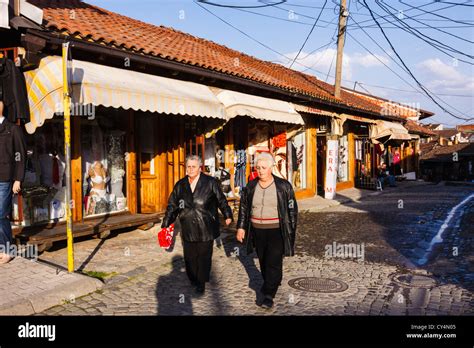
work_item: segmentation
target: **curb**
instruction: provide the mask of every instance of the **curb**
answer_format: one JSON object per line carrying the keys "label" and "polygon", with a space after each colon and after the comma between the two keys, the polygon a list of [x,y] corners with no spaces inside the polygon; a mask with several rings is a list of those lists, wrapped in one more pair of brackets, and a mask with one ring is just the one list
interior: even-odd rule
{"label": "curb", "polygon": [[61,304],[65,301],[71,302],[78,298],[93,292],[103,287],[103,283],[100,280],[78,274],[73,275],[79,279],[77,279],[67,284],[62,285],[46,291],[35,293],[16,301],[0,306],[0,315],[30,315],[37,314],[47,309]]}

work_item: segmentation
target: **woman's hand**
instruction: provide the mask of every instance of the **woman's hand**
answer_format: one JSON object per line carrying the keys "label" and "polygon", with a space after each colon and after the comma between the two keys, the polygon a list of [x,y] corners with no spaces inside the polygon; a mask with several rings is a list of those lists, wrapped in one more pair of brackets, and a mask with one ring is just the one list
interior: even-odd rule
{"label": "woman's hand", "polygon": [[233,219],[229,218],[225,220],[225,224],[228,226],[231,224],[232,220]]}
{"label": "woman's hand", "polygon": [[236,235],[236,239],[240,242],[242,243],[245,236],[245,230],[243,229],[238,229]]}
{"label": "woman's hand", "polygon": [[15,181],[12,187],[12,191],[14,194],[18,194],[21,190],[21,182],[19,181]]}

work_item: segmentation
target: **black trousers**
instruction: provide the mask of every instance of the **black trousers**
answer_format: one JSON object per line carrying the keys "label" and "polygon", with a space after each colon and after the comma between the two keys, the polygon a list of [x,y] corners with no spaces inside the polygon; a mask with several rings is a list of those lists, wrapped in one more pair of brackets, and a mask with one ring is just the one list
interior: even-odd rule
{"label": "black trousers", "polygon": [[255,238],[256,250],[259,261],[264,284],[262,288],[262,293],[266,296],[274,297],[282,281],[284,248],[283,239],[280,229],[255,229],[254,227],[253,231]]}
{"label": "black trousers", "polygon": [[183,251],[184,255],[186,272],[189,279],[193,284],[203,286],[205,282],[209,282],[211,268],[213,248],[213,240],[202,242],[191,242],[183,240]]}

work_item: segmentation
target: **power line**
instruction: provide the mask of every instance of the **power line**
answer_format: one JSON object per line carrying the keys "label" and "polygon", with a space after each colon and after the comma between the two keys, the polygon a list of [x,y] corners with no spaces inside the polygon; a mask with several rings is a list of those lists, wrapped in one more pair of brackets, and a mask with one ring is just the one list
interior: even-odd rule
{"label": "power line", "polygon": [[462,6],[470,7],[474,7],[474,5],[461,4],[445,1],[439,1],[440,3],[451,4]]}
{"label": "power line", "polygon": [[[205,10],[212,15],[239,32],[253,41],[254,41],[266,48],[290,61],[290,58],[279,52],[264,44],[258,40],[254,38],[248,34],[244,32],[225,20],[219,17],[219,16],[204,8],[197,3],[196,4]],[[301,65],[301,66],[318,73],[323,75],[323,77],[326,73],[323,72],[307,66],[301,63],[297,62],[297,64]],[[343,79],[345,81],[351,82],[353,83],[355,81]],[[406,82],[403,78],[399,76],[404,81],[411,86],[408,82]],[[327,75],[333,77],[335,76],[327,74]],[[316,86],[320,89],[322,87]],[[444,110],[441,106],[440,107]]]}
{"label": "power line", "polygon": [[[435,94],[431,92],[430,93],[432,94],[440,100],[440,101],[461,114],[467,117],[470,117],[466,115],[466,114],[447,103],[440,98]],[[417,89],[413,87],[413,86],[395,72],[383,62],[381,61],[381,63],[394,73],[406,83],[415,90]],[[383,51],[385,51],[385,49],[380,46],[366,31],[362,29],[367,36]],[[389,58],[397,65],[404,70],[405,70],[394,58],[389,55]],[[372,54],[369,50],[354,38],[355,41],[370,53]],[[353,21],[360,27],[359,23],[358,23],[352,18]],[[374,55],[376,59],[380,60],[376,55]],[[370,11],[368,7],[366,8]],[[408,70],[406,72],[409,74]],[[371,14],[373,15],[372,11]]]}
{"label": "power line", "polygon": [[[304,22],[298,21],[294,19],[287,19],[274,16],[266,14],[264,14],[248,10],[241,9],[237,8],[236,10],[260,16],[274,19],[278,20],[292,23],[296,24],[300,24],[310,26],[314,25],[313,24]],[[315,27],[325,28],[328,26],[318,26],[318,25]]]}
{"label": "power line", "polygon": [[245,36],[253,41],[258,43],[259,44],[275,53],[284,57],[289,60],[291,59],[289,58],[265,44],[254,38],[248,34],[233,25],[220,17],[200,4],[199,2],[194,2],[194,3],[213,16],[217,18],[221,21],[230,26],[234,29],[238,31]]}
{"label": "power line", "polygon": [[327,3],[327,0],[325,0],[323,7],[320,12],[311,29],[302,45],[297,54],[291,63],[289,67],[290,68],[292,67],[294,63],[297,59],[307,42],[313,31],[317,23],[320,18]]}
{"label": "power line", "polygon": [[[424,93],[416,90],[407,90],[396,88],[383,86],[365,83],[358,82],[359,85],[364,85],[378,88],[391,90],[403,92],[412,93],[414,92],[423,94]],[[452,94],[436,93],[437,95],[453,97],[465,97],[472,98],[474,97],[474,93],[473,95],[466,95]]]}
{"label": "power line", "polygon": [[[445,16],[434,13],[434,11],[430,12],[423,10],[419,10],[425,13],[430,14],[434,16],[449,20],[460,24],[464,24],[471,25],[471,23],[468,23],[450,18]],[[467,2],[459,4],[455,3],[451,3],[451,7],[457,6],[461,6],[465,5],[468,1]],[[401,3],[408,7],[412,8],[414,7],[400,0],[400,4]],[[439,3],[441,2],[437,1],[435,1]]]}
{"label": "power line", "polygon": [[[454,114],[445,108],[439,103],[436,100],[430,93],[427,88],[422,85],[414,75],[405,63],[398,53],[385,33],[385,31],[380,26],[379,22],[375,18],[373,14],[371,9],[367,6],[366,0],[362,0],[372,17],[375,23],[379,26],[383,36],[390,46],[392,50],[397,57],[410,75],[415,81],[418,85],[426,94],[429,98],[445,112],[454,117],[458,119],[464,120],[468,120],[468,119],[460,117]],[[474,118],[470,118],[469,120],[473,120]]]}
{"label": "power line", "polygon": [[203,0],[198,0],[196,1],[207,5],[208,5],[225,8],[231,8],[235,9],[244,8],[258,8],[271,7],[277,5],[282,4],[286,2],[286,0],[281,0],[269,3],[265,3],[264,1],[260,1],[265,5],[249,6],[243,6],[229,5],[216,3],[215,1]]}
{"label": "power line", "polygon": [[[414,21],[422,24],[429,28],[439,31],[456,38],[463,41],[471,43],[474,43],[474,41],[469,40],[448,32],[424,23],[410,16],[408,16],[404,14],[406,17]],[[387,3],[386,6],[390,7],[392,10],[396,10],[395,8],[391,6]]]}
{"label": "power line", "polygon": [[330,65],[326,76],[325,82],[327,82],[330,72],[332,68],[332,66],[334,62],[334,60],[337,54],[337,52],[334,53],[336,54],[334,54]]}
{"label": "power line", "polygon": [[[432,1],[432,2],[418,6],[409,6],[412,7],[404,11],[404,13],[425,7],[432,4],[439,3],[439,1]],[[432,14],[436,12],[457,6],[455,5],[450,5],[448,6],[432,10],[431,12],[423,11],[426,13]],[[389,15],[384,15],[386,16],[380,16],[379,15],[380,19],[384,19],[385,21],[386,22],[382,24],[391,24],[394,22],[386,20],[385,18],[389,17]],[[367,23],[372,21],[372,19],[368,19],[360,22],[359,24]],[[412,16],[413,17],[418,17],[423,15],[423,13],[422,13]],[[357,0],[357,3],[360,3],[360,0]],[[467,0],[465,3],[469,2],[469,0]]]}
{"label": "power line", "polygon": [[[449,50],[473,59],[474,57],[473,55],[469,55],[439,41],[430,37],[430,36],[423,34],[417,30],[412,28],[402,20],[398,18],[392,13],[388,10],[377,0],[375,2],[380,8],[393,17],[406,28],[399,27],[403,30],[413,35],[418,38],[427,43],[441,52],[451,57],[451,58],[455,58],[459,60],[468,64],[473,65],[473,63],[458,58],[446,52],[438,46],[444,46],[445,49]],[[425,39],[426,38],[437,43],[437,44],[432,43]],[[415,34],[414,31],[420,35]],[[374,13],[378,15],[375,11]]]}

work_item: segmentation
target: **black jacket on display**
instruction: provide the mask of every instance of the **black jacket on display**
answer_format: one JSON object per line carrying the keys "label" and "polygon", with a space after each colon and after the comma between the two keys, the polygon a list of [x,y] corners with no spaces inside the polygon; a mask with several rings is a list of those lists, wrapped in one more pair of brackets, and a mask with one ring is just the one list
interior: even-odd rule
{"label": "black jacket on display", "polygon": [[22,72],[15,66],[14,62],[4,57],[0,59],[0,98],[4,103],[4,116],[13,123],[15,123],[17,119],[23,119],[26,123],[30,121],[30,113],[25,78]]}
{"label": "black jacket on display", "polygon": [[3,122],[0,126],[0,181],[23,181],[24,179],[26,167],[26,146],[23,133],[20,127],[10,122],[5,118]]}
{"label": "black jacket on display", "polygon": [[[280,223],[280,229],[284,243],[284,256],[293,256],[297,223],[298,208],[293,188],[288,181],[275,176],[273,176],[277,192],[277,204]],[[248,254],[252,253],[255,247],[255,241],[250,220],[253,199],[255,188],[258,183],[258,178],[249,182],[242,192],[240,199],[240,205],[237,226],[238,229],[244,229],[246,232],[244,243],[246,244]]]}
{"label": "black jacket on display", "polygon": [[185,241],[194,242],[198,242],[209,241],[219,237],[220,233],[218,211],[218,207],[226,219],[233,217],[231,210],[217,180],[211,176],[201,173],[195,189],[194,194],[191,190],[188,176],[186,176],[175,184],[173,191],[169,198],[166,212],[162,222],[162,227],[167,227],[175,221],[178,216],[181,226],[181,236]]}

